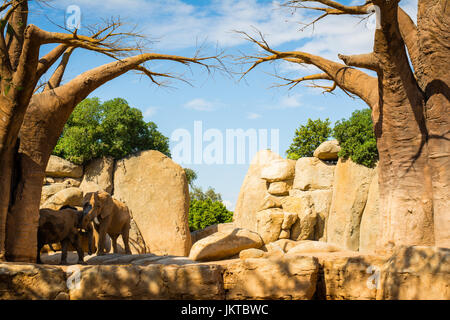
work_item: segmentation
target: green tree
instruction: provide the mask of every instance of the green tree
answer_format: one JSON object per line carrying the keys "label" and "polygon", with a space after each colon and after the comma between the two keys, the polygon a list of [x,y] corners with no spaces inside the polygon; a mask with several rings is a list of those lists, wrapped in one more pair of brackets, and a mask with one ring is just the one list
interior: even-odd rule
{"label": "green tree", "polygon": [[218,202],[217,201],[221,202],[222,200],[221,194],[215,192],[214,188],[210,187],[204,192],[203,191],[201,187],[192,186],[192,190],[190,192],[190,198],[196,200],[203,201],[208,199],[214,202]]}
{"label": "green tree", "polygon": [[226,223],[232,221],[233,212],[227,210],[225,206],[222,202],[218,201],[214,201],[208,198],[204,200],[191,199],[190,205],[189,216],[189,222],[190,230],[193,231],[205,228],[208,226],[220,223]]}
{"label": "green tree", "polygon": [[344,119],[336,122],[333,132],[333,136],[340,142],[341,150],[339,153],[339,157],[346,158],[350,158],[355,162],[373,168],[378,159],[378,153],[371,115],[371,110],[365,107],[365,109],[354,111],[349,119]]}
{"label": "green tree", "polygon": [[332,130],[330,126],[330,122],[328,118],[323,121],[320,119],[314,120],[308,119],[307,125],[301,125],[295,132],[295,136],[292,143],[289,148],[286,152],[288,158],[291,159],[296,160],[302,157],[309,157],[313,156],[314,151],[321,143],[325,141],[330,137]]}
{"label": "green tree", "polygon": [[89,98],[81,102],[72,113],[54,150],[54,154],[77,164],[82,164],[94,158],[108,156],[119,159],[136,152],[146,150],[157,150],[170,157],[169,140],[157,130],[156,124],[152,122],[145,122],[141,111],[135,108],[130,107],[126,100],[118,98],[101,103],[98,98]]}
{"label": "green tree", "polygon": [[193,183],[197,178],[197,173],[192,169],[188,168],[184,168],[184,169],[189,186],[192,188],[194,187]]}

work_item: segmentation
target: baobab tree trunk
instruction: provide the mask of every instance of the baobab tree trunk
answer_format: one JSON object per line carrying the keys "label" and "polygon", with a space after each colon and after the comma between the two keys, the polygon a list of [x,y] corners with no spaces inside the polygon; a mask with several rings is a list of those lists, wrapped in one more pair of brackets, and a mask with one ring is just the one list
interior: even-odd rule
{"label": "baobab tree trunk", "polygon": [[450,114],[450,74],[449,70],[450,62],[450,3],[445,0],[423,0],[419,2],[418,19],[418,45],[420,52],[418,77],[421,88],[425,95],[426,103],[425,107],[426,125],[429,137],[428,141],[429,159],[433,192],[435,242],[436,246],[450,247]]}

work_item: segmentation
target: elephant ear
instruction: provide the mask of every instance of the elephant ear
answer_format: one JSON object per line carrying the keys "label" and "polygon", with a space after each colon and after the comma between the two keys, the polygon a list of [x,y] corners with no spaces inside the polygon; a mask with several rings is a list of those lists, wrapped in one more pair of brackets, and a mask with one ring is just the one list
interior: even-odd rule
{"label": "elephant ear", "polygon": [[102,206],[100,216],[103,220],[104,219],[109,216],[112,212],[113,208],[113,202],[112,198],[109,194],[105,193],[104,193],[99,197],[103,198],[102,201]]}

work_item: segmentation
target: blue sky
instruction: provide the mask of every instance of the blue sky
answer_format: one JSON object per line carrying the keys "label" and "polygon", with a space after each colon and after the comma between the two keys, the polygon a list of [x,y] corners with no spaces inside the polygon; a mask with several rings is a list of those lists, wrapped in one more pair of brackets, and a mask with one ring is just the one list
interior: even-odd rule
{"label": "blue sky", "polygon": [[[61,31],[57,25],[63,25],[65,9],[70,5],[79,5],[82,13],[82,27],[95,23],[101,19],[120,16],[122,20],[137,25],[140,32],[155,41],[149,46],[149,51],[162,53],[193,56],[201,43],[203,56],[214,54],[217,47],[226,50],[226,54],[238,57],[243,52],[250,54],[258,53],[258,49],[232,30],[244,30],[255,36],[255,28],[261,31],[270,45],[277,50],[299,50],[317,54],[338,61],[337,53],[350,54],[365,53],[371,50],[373,38],[373,18],[361,22],[359,18],[343,16],[328,17],[315,25],[301,32],[301,23],[311,21],[310,13],[304,10],[294,12],[280,7],[278,1],[256,0],[166,0],[61,0],[51,2],[52,7],[34,7],[30,22],[50,31]],[[237,75],[233,80],[221,73],[209,75],[204,69],[197,67],[188,68],[174,63],[159,62],[149,64],[153,71],[160,72],[164,71],[181,74],[190,80],[193,86],[177,81],[170,82],[171,88],[158,88],[146,78],[134,73],[129,73],[106,84],[91,94],[104,100],[120,97],[126,99],[131,106],[141,109],[146,120],[155,122],[163,134],[170,137],[174,131],[181,128],[186,129],[193,135],[195,121],[202,121],[204,131],[217,128],[225,136],[226,129],[279,129],[279,151],[283,157],[292,140],[296,128],[306,123],[307,119],[329,118],[332,123],[350,115],[354,110],[366,107],[362,101],[350,98],[339,89],[332,94],[322,94],[321,90],[308,87],[306,82],[289,91],[286,87],[270,88],[279,81],[273,74],[294,78],[315,73],[314,68],[306,68],[284,63],[262,65],[254,70],[242,82]],[[244,164],[182,165],[194,169],[198,174],[197,184],[205,189],[210,186],[220,193],[228,207],[233,209],[250,160]],[[65,77],[66,82],[84,71],[111,61],[108,57],[83,50],[76,50],[70,61]],[[402,0],[401,4],[412,17],[416,15],[417,0]],[[229,64],[231,70],[240,71],[242,66]],[[364,1],[340,1],[347,4],[359,4]],[[44,46],[41,54],[49,50],[52,46]],[[177,142],[171,141],[172,148]]]}

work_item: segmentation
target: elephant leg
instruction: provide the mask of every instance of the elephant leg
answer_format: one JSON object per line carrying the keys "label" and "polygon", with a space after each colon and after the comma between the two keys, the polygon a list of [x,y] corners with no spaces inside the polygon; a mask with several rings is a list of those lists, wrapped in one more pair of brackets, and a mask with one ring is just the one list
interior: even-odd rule
{"label": "elephant leg", "polygon": [[37,253],[37,257],[36,262],[37,264],[41,264],[42,263],[40,257],[40,253],[43,246],[43,244],[39,242],[38,241]]}
{"label": "elephant leg", "polygon": [[118,235],[110,235],[111,241],[112,239],[113,253],[120,253],[118,252],[117,241]]}
{"label": "elephant leg", "polygon": [[60,264],[62,265],[66,265],[67,263],[67,252],[69,241],[68,239],[63,239],[61,242],[62,253],[61,254],[61,260]]}
{"label": "elephant leg", "polygon": [[102,226],[101,224],[98,230],[98,234],[99,238],[98,237],[97,251],[97,255],[104,255],[105,253],[105,242],[107,227],[104,223]]}
{"label": "elephant leg", "polygon": [[93,228],[91,224],[90,223],[87,229],[88,241],[88,254],[91,255],[93,254],[95,250],[94,243],[94,237],[93,232],[94,234]]}
{"label": "elephant leg", "polygon": [[129,244],[129,225],[126,225],[123,230],[122,233],[122,237],[125,248],[125,253],[127,254],[131,254],[131,252]]}
{"label": "elephant leg", "polygon": [[77,235],[72,243],[72,244],[76,249],[78,256],[78,264],[84,264],[84,252],[82,248],[81,239],[82,238],[78,235]]}

